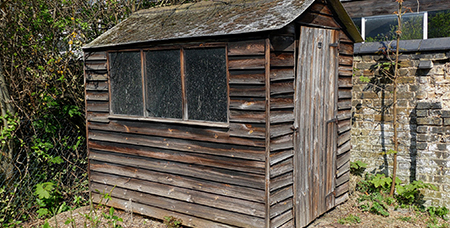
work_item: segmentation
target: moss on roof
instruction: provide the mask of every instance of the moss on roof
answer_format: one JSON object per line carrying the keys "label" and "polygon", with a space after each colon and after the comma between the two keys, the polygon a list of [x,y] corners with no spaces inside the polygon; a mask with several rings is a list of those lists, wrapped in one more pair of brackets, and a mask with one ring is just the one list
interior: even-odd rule
{"label": "moss on roof", "polygon": [[128,18],[103,34],[87,45],[83,48],[90,48],[121,45],[141,42],[156,41],[174,39],[248,33],[279,29],[285,26],[294,20],[304,12],[315,0],[212,0],[167,7],[147,9],[139,11],[133,14]]}

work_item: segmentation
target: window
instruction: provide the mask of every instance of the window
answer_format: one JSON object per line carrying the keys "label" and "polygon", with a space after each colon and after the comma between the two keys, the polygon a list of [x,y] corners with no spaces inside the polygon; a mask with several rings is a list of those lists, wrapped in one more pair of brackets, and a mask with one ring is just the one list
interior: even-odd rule
{"label": "window", "polygon": [[157,118],[176,119],[186,121],[200,121],[227,122],[227,111],[228,107],[227,84],[226,51],[224,47],[217,48],[204,48],[157,50],[142,50],[143,61],[141,61],[141,52],[120,52],[110,53],[111,91],[111,114],[138,116]]}
{"label": "window", "polygon": [[111,109],[114,114],[130,115],[135,116],[142,116],[143,114],[142,80],[141,71],[141,57],[140,52],[120,52],[116,53],[110,53],[110,58],[111,96]]}
{"label": "window", "polygon": [[[402,16],[402,33],[401,40],[422,39],[445,37],[450,37],[450,10],[443,10],[439,11],[435,11],[414,13],[407,13]],[[375,16],[359,18],[353,18],[354,23],[359,30],[363,38],[367,42],[396,40],[397,20],[397,15],[382,15],[380,16]]]}

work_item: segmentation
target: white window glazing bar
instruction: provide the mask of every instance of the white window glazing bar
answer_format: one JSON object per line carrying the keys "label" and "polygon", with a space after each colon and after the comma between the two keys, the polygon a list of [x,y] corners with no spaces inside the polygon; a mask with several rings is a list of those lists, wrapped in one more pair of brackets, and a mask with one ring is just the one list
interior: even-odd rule
{"label": "white window glazing bar", "polygon": [[362,17],[361,20],[361,35],[363,40],[365,41],[365,29],[366,31],[365,26],[365,21],[366,21],[365,17]]}
{"label": "white window glazing bar", "polygon": [[428,39],[428,12],[426,11],[424,12],[423,13],[423,39]]}

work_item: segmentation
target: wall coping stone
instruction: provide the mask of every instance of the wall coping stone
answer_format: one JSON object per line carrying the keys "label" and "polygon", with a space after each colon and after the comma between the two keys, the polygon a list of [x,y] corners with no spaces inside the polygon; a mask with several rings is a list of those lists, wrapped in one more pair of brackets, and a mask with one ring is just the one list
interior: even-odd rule
{"label": "wall coping stone", "polygon": [[[409,52],[430,51],[446,51],[450,50],[450,37],[446,37],[442,38],[435,38],[423,40],[400,40],[400,52],[405,53]],[[396,47],[396,41],[383,41],[381,42],[377,42],[355,43],[354,46],[354,55],[369,54],[374,54],[378,52],[384,48],[385,49],[390,46],[393,51]]]}

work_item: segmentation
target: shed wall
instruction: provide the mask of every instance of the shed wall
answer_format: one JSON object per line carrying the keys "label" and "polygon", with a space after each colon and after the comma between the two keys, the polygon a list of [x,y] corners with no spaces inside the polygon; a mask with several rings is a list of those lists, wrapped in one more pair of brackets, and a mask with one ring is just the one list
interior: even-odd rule
{"label": "shed wall", "polygon": [[[90,186],[92,191],[96,189],[108,192],[115,186],[109,205],[153,216],[161,219],[165,216],[174,216],[183,220],[183,224],[199,227],[227,227],[228,225],[242,227],[263,227],[265,222],[265,108],[257,102],[265,99],[264,69],[264,39],[253,41],[234,42],[228,44],[229,92],[229,128],[203,126],[124,119],[109,119],[109,103],[106,53],[89,53],[86,57],[86,83],[87,117],[90,177]],[[102,196],[94,192],[94,201],[99,202]]]}

